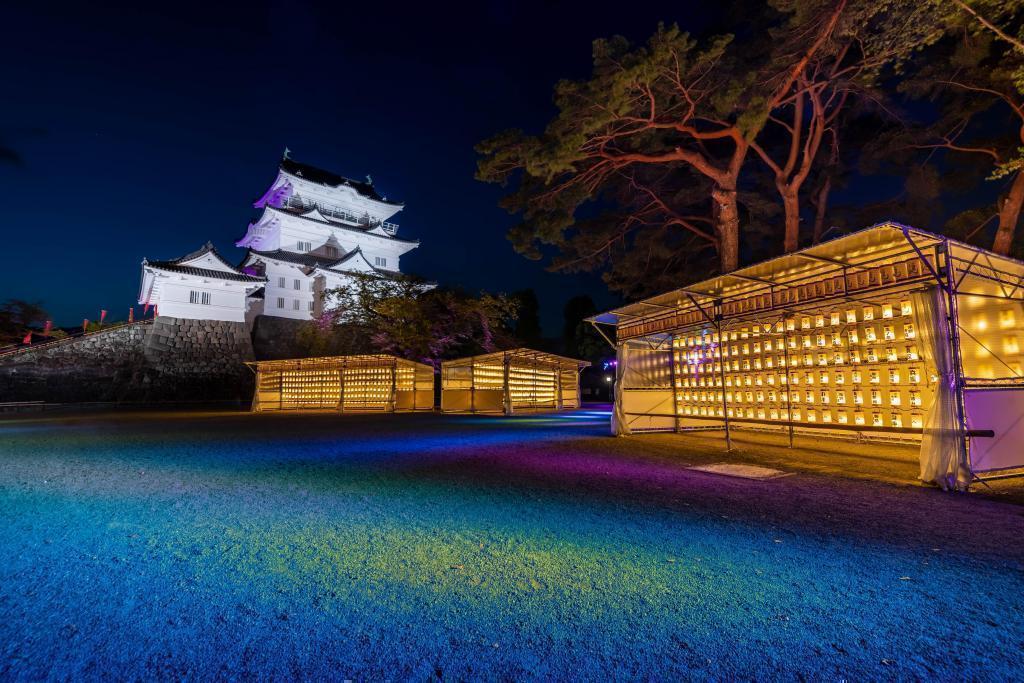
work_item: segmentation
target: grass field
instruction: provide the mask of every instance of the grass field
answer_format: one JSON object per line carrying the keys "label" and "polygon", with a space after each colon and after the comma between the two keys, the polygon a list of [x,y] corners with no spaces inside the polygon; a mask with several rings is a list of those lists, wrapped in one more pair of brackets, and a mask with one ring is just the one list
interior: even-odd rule
{"label": "grass field", "polygon": [[1007,680],[1024,676],[1024,507],[1001,500],[800,470],[793,477],[755,482],[687,471],[685,464],[726,459],[713,449],[688,449],[677,436],[607,438],[607,413],[582,411],[559,417],[486,418],[430,415],[371,416],[129,413],[2,418],[0,430],[0,679],[164,678],[463,679],[948,679]]}

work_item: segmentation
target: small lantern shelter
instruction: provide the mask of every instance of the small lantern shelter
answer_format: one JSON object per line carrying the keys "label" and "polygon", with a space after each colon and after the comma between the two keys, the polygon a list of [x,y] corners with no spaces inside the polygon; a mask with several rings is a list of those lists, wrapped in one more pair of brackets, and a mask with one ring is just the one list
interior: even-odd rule
{"label": "small lantern shelter", "polygon": [[885,223],[598,315],[590,319],[600,332],[614,327],[617,362],[613,432],[620,435],[646,431],[722,430],[727,449],[735,430],[783,431],[825,439],[846,434],[862,440],[899,440],[920,448],[921,478],[949,489],[966,489],[972,481],[1024,473],[1024,328],[1024,263],[942,236],[893,223]]}
{"label": "small lantern shelter", "polygon": [[510,415],[518,411],[558,410],[578,408],[581,403],[579,387],[579,372],[591,363],[524,348],[521,348],[442,362],[442,410],[446,412],[501,413]]}
{"label": "small lantern shelter", "polygon": [[389,355],[354,355],[342,356],[247,362],[256,374],[256,387],[252,408],[253,412],[328,410],[342,412],[396,412],[433,410],[434,404],[434,370],[430,366]]}

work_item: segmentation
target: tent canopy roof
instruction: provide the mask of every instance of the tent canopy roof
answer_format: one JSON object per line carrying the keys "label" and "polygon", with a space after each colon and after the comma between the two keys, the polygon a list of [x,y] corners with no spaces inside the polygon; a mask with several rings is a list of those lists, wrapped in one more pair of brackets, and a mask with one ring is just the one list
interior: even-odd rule
{"label": "tent canopy roof", "polygon": [[671,311],[691,309],[719,300],[737,299],[837,275],[846,270],[854,272],[860,267],[880,265],[896,257],[906,258],[915,254],[915,248],[927,254],[937,245],[945,243],[951,255],[961,268],[968,263],[1024,278],[1024,263],[946,237],[893,222],[886,222],[820,243],[804,249],[774,258],[603,313],[593,316],[586,320],[601,324],[618,325]]}
{"label": "tent canopy roof", "polygon": [[362,355],[334,356],[256,361],[250,361],[245,364],[257,370],[304,370],[322,367],[342,367],[349,366],[378,367],[390,367],[394,365],[409,366],[428,369],[433,373],[433,368],[425,364],[400,358],[396,356],[383,354],[364,354]]}
{"label": "tent canopy roof", "polygon": [[562,369],[572,368],[579,369],[591,366],[589,362],[525,348],[517,348],[515,349],[473,356],[442,362],[442,366],[452,366],[491,363],[502,363],[507,356],[511,360],[520,360],[526,362],[538,362]]}

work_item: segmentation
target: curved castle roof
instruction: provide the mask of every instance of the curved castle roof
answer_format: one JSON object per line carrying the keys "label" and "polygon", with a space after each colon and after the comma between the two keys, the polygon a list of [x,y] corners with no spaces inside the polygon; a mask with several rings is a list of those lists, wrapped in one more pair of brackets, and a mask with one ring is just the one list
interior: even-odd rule
{"label": "curved castle roof", "polygon": [[404,206],[404,202],[399,202],[387,200],[377,192],[371,181],[364,182],[351,179],[311,165],[299,162],[289,158],[285,158],[280,163],[280,171],[307,181],[333,187],[349,186],[363,196],[375,201],[395,206]]}
{"label": "curved castle roof", "polygon": [[[242,272],[225,260],[211,243],[207,242],[204,246],[197,250],[178,258],[170,260],[143,260],[143,266],[169,272],[184,274],[207,278],[248,282],[265,282],[267,278]],[[210,265],[215,267],[205,267]]]}
{"label": "curved castle roof", "polygon": [[353,250],[340,257],[332,258],[310,253],[298,253],[281,250],[263,251],[249,248],[246,256],[242,263],[242,267],[250,263],[252,256],[291,263],[313,269],[319,268],[325,270],[341,273],[353,270],[352,268],[342,270],[338,268],[354,260],[360,262],[363,267],[355,270],[367,270],[389,278],[399,273],[378,268],[369,263],[359,247]]}

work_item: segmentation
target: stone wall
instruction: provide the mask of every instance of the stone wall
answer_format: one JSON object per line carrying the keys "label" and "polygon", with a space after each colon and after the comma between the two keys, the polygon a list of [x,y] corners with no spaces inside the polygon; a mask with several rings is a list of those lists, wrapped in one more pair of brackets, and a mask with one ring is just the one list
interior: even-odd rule
{"label": "stone wall", "polygon": [[244,323],[186,320],[159,316],[155,321],[124,326],[38,348],[30,348],[0,357],[0,401],[23,401],[38,400],[55,403],[103,401],[148,403],[221,401],[230,400],[247,403],[252,397],[253,375],[243,363],[254,358],[251,339]]}
{"label": "stone wall", "polygon": [[138,324],[116,328],[79,338],[70,339],[40,348],[25,349],[0,357],[0,401],[25,401],[40,400],[49,402],[114,401],[131,392],[129,387],[142,384],[145,378],[142,350],[148,325]]}
{"label": "stone wall", "polygon": [[252,343],[255,356],[258,360],[272,360],[305,357],[309,355],[310,350],[308,341],[303,338],[303,330],[310,326],[312,322],[261,315],[254,318],[252,333]]}
{"label": "stone wall", "polygon": [[240,369],[245,370],[243,362],[254,360],[252,341],[244,322],[211,321],[158,317],[153,323],[145,339],[144,356],[150,364],[164,373],[180,376],[233,373]]}

